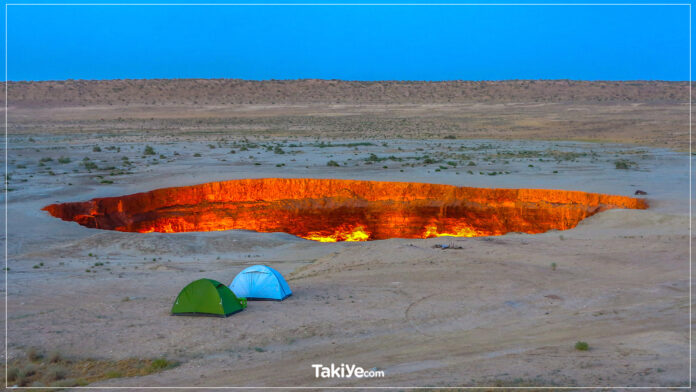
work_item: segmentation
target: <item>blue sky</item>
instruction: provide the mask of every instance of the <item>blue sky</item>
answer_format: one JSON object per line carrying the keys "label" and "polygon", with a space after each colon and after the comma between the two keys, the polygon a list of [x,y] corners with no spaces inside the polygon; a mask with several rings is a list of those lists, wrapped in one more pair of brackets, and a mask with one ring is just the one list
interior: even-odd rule
{"label": "blue sky", "polygon": [[309,78],[362,80],[491,80],[509,79],[656,80],[689,80],[689,8],[685,6],[426,6],[311,6],[307,7],[269,6],[9,6],[8,10],[8,79],[13,80],[110,79],[131,78],[209,78],[286,79]]}

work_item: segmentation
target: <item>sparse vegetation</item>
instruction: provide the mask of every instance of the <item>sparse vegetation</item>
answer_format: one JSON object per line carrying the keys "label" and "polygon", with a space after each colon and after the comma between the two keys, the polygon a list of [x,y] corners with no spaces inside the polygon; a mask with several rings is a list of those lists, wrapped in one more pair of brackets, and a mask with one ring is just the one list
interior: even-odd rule
{"label": "sparse vegetation", "polygon": [[107,371],[105,374],[105,378],[110,379],[115,378],[119,378],[123,377],[123,373],[122,373],[118,371],[113,371]]}
{"label": "sparse vegetation", "polygon": [[581,341],[579,341],[575,343],[575,349],[579,351],[588,351],[589,349],[589,345],[587,342]]}
{"label": "sparse vegetation", "polygon": [[635,162],[623,159],[621,159],[614,162],[615,166],[616,169],[625,170],[626,170],[630,169],[636,165],[636,163]]}
{"label": "sparse vegetation", "polygon": [[58,351],[53,351],[49,353],[46,358],[50,363],[55,363],[59,362],[62,358],[60,352]]}
{"label": "sparse vegetation", "polygon": [[153,147],[148,145],[144,148],[143,156],[144,155],[156,155],[156,153]]}
{"label": "sparse vegetation", "polygon": [[148,369],[149,374],[150,373],[155,373],[155,372],[167,369],[174,367],[178,365],[178,362],[170,361],[164,358],[159,358],[152,361]]}
{"label": "sparse vegetation", "polygon": [[[321,148],[338,147],[348,147],[369,146],[374,146],[374,143],[366,142],[343,143],[338,144],[334,144],[330,142],[326,144],[323,140],[322,142],[313,144],[312,146]],[[293,147],[292,144],[291,147]],[[296,147],[298,146],[293,146]]]}
{"label": "sparse vegetation", "polygon": [[64,368],[60,366],[51,366],[46,372],[43,378],[47,381],[57,381],[65,379],[65,378],[67,374],[67,370]]}
{"label": "sparse vegetation", "polygon": [[26,352],[26,355],[29,360],[33,362],[40,360],[43,356],[37,349],[32,347],[33,348],[29,348]]}
{"label": "sparse vegetation", "polygon": [[25,356],[10,360],[7,373],[7,381],[10,386],[29,387],[37,387],[42,386],[47,387],[66,388],[80,386],[84,386],[97,381],[114,378],[142,376],[166,370],[178,366],[178,362],[163,358],[151,359],[125,359],[116,361],[106,360],[68,358],[55,351],[44,356],[37,348],[30,348],[26,351]]}
{"label": "sparse vegetation", "polygon": [[17,380],[17,379],[19,375],[19,370],[15,367],[10,367],[8,368],[7,377],[7,381],[11,383]]}

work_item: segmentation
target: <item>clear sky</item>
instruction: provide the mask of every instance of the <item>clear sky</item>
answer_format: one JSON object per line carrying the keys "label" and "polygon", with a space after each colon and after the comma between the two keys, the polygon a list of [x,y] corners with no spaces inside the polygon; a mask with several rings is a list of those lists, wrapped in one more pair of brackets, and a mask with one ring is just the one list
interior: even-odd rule
{"label": "clear sky", "polygon": [[8,10],[8,80],[107,79],[136,78],[213,78],[280,79],[314,78],[360,80],[490,80],[511,79],[654,80],[689,80],[689,7],[683,6],[334,6],[10,6]]}

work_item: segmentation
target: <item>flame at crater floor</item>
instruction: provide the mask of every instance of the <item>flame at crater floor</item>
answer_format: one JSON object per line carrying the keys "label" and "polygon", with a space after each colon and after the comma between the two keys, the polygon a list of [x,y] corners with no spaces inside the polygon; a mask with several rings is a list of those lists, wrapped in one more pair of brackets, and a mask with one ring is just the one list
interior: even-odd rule
{"label": "flame at crater floor", "polygon": [[563,230],[573,228],[583,219],[602,211],[615,208],[644,209],[648,207],[644,200],[630,197],[560,190],[475,188],[436,184],[322,179],[285,179],[270,178],[236,180],[162,189],[118,197],[97,198],[89,201],[54,204],[42,208],[55,217],[76,222],[86,227],[129,232],[179,232],[241,229],[262,232],[284,232],[311,240],[324,242],[377,240],[391,238],[424,238],[446,236],[468,237],[500,235],[510,232],[541,233],[552,229]]}

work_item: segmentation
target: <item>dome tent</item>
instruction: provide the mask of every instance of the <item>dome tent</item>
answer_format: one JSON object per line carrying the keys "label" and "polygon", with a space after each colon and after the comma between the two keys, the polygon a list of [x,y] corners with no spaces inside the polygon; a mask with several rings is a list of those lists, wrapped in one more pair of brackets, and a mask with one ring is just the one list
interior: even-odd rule
{"label": "dome tent", "polygon": [[273,268],[262,265],[255,265],[242,270],[234,279],[229,287],[237,296],[246,298],[250,300],[283,300],[292,294],[289,286],[281,274]]}
{"label": "dome tent", "polygon": [[181,290],[172,308],[172,315],[207,315],[225,317],[243,310],[246,306],[245,301],[240,301],[228,287],[221,283],[211,279],[199,279],[189,284]]}

